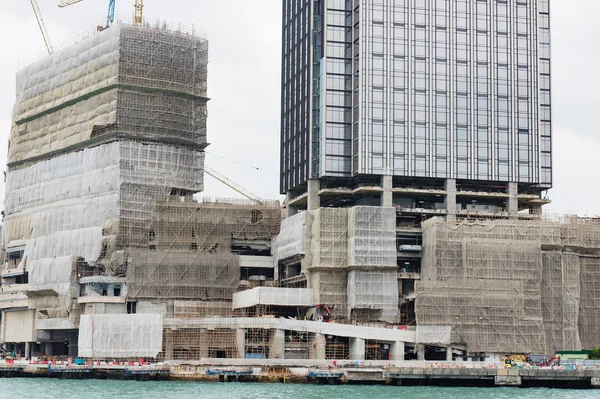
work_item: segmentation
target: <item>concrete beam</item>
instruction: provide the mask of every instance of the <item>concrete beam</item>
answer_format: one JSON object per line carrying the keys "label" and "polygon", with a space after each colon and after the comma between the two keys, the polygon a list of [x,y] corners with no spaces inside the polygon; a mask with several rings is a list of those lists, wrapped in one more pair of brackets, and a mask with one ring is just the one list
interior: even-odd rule
{"label": "concrete beam", "polygon": [[388,207],[393,206],[393,193],[392,195],[393,181],[392,176],[382,176],[382,186],[383,190],[381,194],[381,206]]}

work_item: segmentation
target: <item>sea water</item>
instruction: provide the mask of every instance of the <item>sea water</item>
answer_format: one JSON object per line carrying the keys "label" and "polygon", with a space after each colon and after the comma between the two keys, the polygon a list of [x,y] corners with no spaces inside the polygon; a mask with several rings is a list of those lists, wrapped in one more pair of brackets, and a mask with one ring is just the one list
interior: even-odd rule
{"label": "sea water", "polygon": [[0,380],[0,398],[20,399],[25,398],[79,399],[158,398],[164,399],[195,398],[215,398],[219,399],[248,398],[274,399],[279,398],[333,399],[364,398],[370,399],[397,398],[436,399],[440,398],[491,399],[504,399],[513,398],[526,399],[539,398],[562,399],[600,399],[600,390],[585,390],[530,388],[475,388],[453,387],[406,387],[371,385],[323,385],[301,384],[261,383],[175,382],[171,381],[145,382],[105,380],[64,380],[41,378],[6,378]]}

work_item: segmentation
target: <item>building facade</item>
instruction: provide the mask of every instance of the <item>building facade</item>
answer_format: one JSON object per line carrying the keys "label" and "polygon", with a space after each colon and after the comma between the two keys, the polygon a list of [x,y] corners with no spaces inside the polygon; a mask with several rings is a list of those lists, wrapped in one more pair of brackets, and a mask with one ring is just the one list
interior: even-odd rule
{"label": "building facade", "polygon": [[[540,193],[552,186],[551,143],[549,0],[283,0],[282,118],[281,131],[281,193],[288,193],[288,204],[303,206],[303,193],[310,197],[310,180],[318,179],[311,190],[320,193],[320,201],[327,200],[327,187],[354,187],[376,181],[384,188],[429,186],[443,190],[456,185],[478,191],[503,188],[506,194],[520,192],[539,195],[536,206],[542,203]],[[518,209],[533,205],[518,198],[515,202]],[[387,183],[376,179],[387,176]]]}

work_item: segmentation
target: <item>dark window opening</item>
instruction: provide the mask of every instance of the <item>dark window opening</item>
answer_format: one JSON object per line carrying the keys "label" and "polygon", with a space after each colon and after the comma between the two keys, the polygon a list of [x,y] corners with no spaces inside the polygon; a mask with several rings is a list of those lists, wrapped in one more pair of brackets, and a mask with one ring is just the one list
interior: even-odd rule
{"label": "dark window opening", "polygon": [[127,302],[126,306],[127,310],[127,314],[135,314],[136,312],[136,302]]}

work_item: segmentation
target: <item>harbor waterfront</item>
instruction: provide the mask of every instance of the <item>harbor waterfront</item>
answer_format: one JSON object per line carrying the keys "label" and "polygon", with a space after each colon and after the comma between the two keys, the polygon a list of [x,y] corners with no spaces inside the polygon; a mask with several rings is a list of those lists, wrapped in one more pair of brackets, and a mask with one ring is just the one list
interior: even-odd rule
{"label": "harbor waterfront", "polygon": [[[63,399],[80,398],[84,397],[88,399],[109,398],[115,399],[132,397],[134,395],[141,398],[163,398],[167,396],[175,398],[248,398],[326,398],[331,399],[364,398],[377,399],[403,397],[416,399],[459,398],[469,399],[473,398],[482,399],[490,398],[499,399],[518,397],[522,399],[540,398],[565,399],[589,399],[597,397],[597,391],[583,390],[535,388],[529,389],[507,388],[490,389],[484,388],[449,387],[408,387],[386,386],[338,386],[228,383],[229,384],[188,382],[150,382],[142,383],[135,381],[91,381],[32,379],[0,379],[0,398],[16,397],[25,399],[34,398],[38,399],[55,398],[58,391]],[[19,392],[17,397],[15,392]]]}
{"label": "harbor waterfront", "polygon": [[60,379],[92,379],[157,381],[162,380],[208,382],[261,382],[332,385],[366,385],[425,386],[504,387],[591,388],[600,388],[600,367],[573,362],[551,367],[538,367],[526,365],[507,368],[497,363],[476,363],[420,362],[416,361],[398,362],[376,361],[371,362],[357,361],[256,360],[252,359],[232,361],[227,359],[208,359],[192,362],[167,362],[155,364],[132,362],[87,362],[77,359],[63,362],[39,362],[11,361],[0,364],[0,377],[46,377]]}

